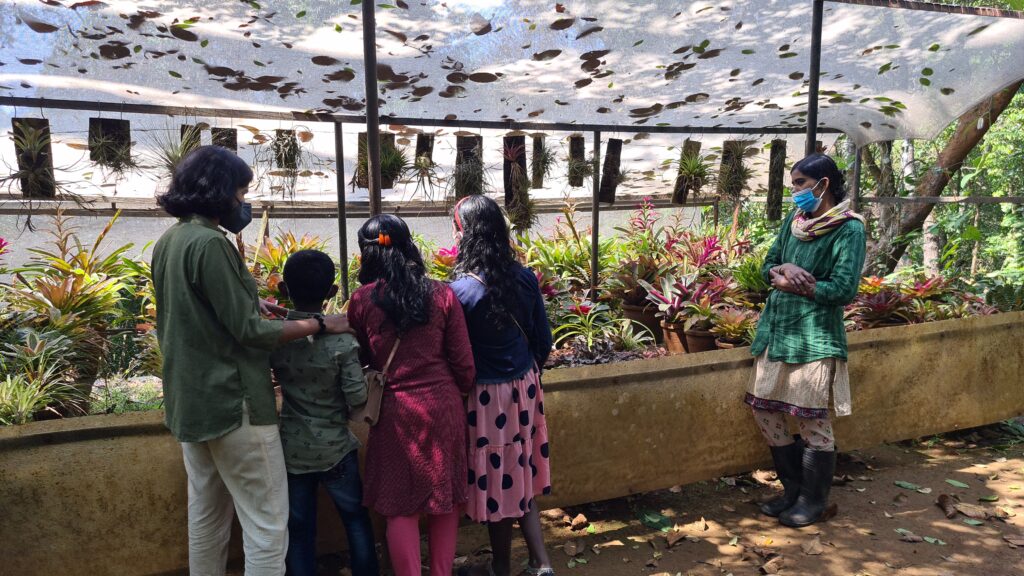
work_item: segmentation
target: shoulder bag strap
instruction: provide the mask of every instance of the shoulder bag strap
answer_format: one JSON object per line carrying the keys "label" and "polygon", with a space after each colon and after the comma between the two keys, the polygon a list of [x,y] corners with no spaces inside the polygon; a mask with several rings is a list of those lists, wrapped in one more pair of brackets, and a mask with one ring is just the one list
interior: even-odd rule
{"label": "shoulder bag strap", "polygon": [[398,348],[401,341],[401,337],[398,337],[392,348],[389,356],[383,368],[382,373],[386,375],[389,370]]}
{"label": "shoulder bag strap", "polygon": [[[510,311],[509,316],[515,324],[526,341],[529,349],[531,346],[529,338],[526,333],[523,329],[518,321],[515,317],[514,313]],[[474,273],[467,273],[467,275],[486,287],[487,286],[483,279],[478,275]]]}

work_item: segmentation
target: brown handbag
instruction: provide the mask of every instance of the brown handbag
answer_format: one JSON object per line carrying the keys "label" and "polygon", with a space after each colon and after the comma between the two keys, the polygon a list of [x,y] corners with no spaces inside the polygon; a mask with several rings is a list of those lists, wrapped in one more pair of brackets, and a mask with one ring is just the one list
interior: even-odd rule
{"label": "brown handbag", "polygon": [[368,425],[372,426],[376,425],[379,420],[383,395],[387,382],[387,374],[402,338],[397,338],[395,343],[385,364],[383,370],[379,371],[371,368],[364,370],[364,375],[367,387],[367,401],[363,410],[363,419]]}

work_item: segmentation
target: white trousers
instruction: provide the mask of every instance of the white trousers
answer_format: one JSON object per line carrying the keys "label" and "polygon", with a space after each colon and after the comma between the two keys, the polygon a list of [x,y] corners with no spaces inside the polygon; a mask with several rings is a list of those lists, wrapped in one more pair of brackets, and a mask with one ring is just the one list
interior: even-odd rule
{"label": "white trousers", "polygon": [[246,409],[241,427],[217,439],[196,443],[182,443],[184,462],[188,478],[188,523],[190,576],[224,576],[226,568],[232,519],[236,510],[242,527],[245,562],[245,576],[284,576],[288,537],[287,526],[289,508],[285,465],[278,426],[251,426]]}

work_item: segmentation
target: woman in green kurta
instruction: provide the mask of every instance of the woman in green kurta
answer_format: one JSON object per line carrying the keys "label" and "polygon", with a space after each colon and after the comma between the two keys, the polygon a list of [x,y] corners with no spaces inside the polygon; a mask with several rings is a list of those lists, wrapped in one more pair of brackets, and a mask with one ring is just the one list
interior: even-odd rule
{"label": "woman in green kurta", "polygon": [[[796,163],[791,172],[796,208],[785,221],[766,258],[762,273],[774,288],[757,327],[751,353],[757,358],[745,402],[752,407],[756,423],[768,442],[784,494],[760,506],[763,513],[778,518],[783,525],[798,527],[815,523],[825,515],[835,464],[835,448],[828,403],[831,392],[837,417],[851,414],[844,309],[856,296],[864,263],[866,246],[864,218],[852,211],[845,192],[843,176],[830,156],[814,154]],[[785,414],[796,416],[802,436],[790,436]]]}
{"label": "woman in green kurta", "polygon": [[253,175],[246,163],[224,147],[204,146],[190,153],[176,169],[168,190],[156,198],[161,207],[179,220],[166,231],[154,247],[152,269],[157,308],[157,333],[163,357],[163,385],[167,426],[181,444],[188,481],[189,562],[191,575],[224,575],[232,520],[236,510],[242,527],[247,576],[283,576],[287,538],[288,501],[283,458],[269,364],[270,350],[286,342],[320,333],[348,332],[348,321],[341,315],[298,320],[268,320],[261,316],[287,311],[258,299],[256,284],[237,250],[224,232],[238,233],[251,221],[251,208],[243,200]]}

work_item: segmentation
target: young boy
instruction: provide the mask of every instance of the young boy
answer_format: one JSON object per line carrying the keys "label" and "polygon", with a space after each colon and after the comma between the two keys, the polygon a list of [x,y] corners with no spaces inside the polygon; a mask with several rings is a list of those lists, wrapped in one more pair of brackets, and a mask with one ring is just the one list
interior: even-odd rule
{"label": "young boy", "polygon": [[[367,510],[362,504],[362,489],[357,456],[358,441],[348,428],[349,413],[366,403],[366,390],[355,337],[349,334],[312,336],[289,343],[272,354],[271,366],[282,391],[283,401],[280,420],[280,431],[286,464],[290,507],[288,524],[289,540],[286,562],[288,576],[316,576],[316,521],[318,485],[323,483],[335,504],[347,533],[353,576],[377,576],[378,568],[373,531]],[[292,255],[286,262],[280,291],[295,304],[287,319],[319,318],[326,300],[336,295],[335,266],[329,256],[317,250],[303,250]]]}

